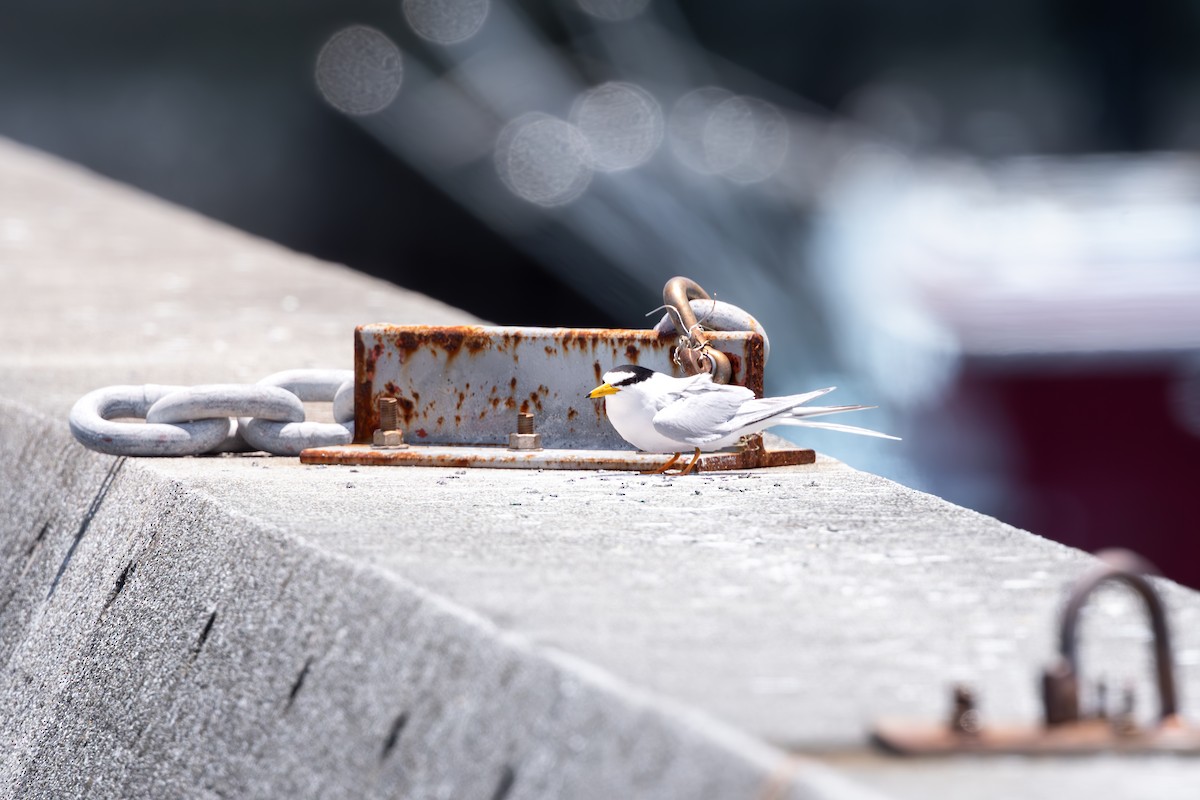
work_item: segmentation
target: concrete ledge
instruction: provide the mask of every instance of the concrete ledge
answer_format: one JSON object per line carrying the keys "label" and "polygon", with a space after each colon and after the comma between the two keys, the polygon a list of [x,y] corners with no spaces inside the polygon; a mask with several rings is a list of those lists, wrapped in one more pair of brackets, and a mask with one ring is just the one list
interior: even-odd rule
{"label": "concrete ledge", "polygon": [[[572,797],[860,797],[875,788],[895,797],[1193,797],[1200,763],[1185,759],[909,762],[880,757],[864,746],[868,724],[881,715],[939,716],[951,681],[968,679],[978,687],[989,719],[1031,719],[1035,714],[1034,676],[1052,653],[1052,619],[1066,584],[1088,565],[1090,557],[822,457],[812,466],[674,480],[621,474],[307,467],[285,458],[116,459],[84,451],[69,438],[65,411],[85,391],[106,384],[252,381],[282,368],[349,365],[352,327],[366,321],[454,324],[472,321],[454,309],[261,242],[12,145],[0,144],[0,320],[0,720],[0,796],[223,796],[531,798]],[[1145,649],[1145,630],[1129,608],[1107,603],[1086,629],[1088,664],[1119,670]],[[1184,711],[1200,717],[1200,595],[1164,582],[1173,617]],[[1149,698],[1144,667],[1134,674]]]}
{"label": "concrete ledge", "polygon": [[[135,461],[78,452],[60,422],[0,402],[0,460],[5,478],[0,502],[6,510],[0,631],[0,717],[7,720],[0,779],[12,797],[269,797],[720,797],[794,796],[783,787],[797,770],[783,754],[682,708],[654,700],[579,661],[534,650],[529,643],[410,583],[307,545],[269,524],[245,517]],[[828,770],[806,764],[794,797],[852,796]]]}

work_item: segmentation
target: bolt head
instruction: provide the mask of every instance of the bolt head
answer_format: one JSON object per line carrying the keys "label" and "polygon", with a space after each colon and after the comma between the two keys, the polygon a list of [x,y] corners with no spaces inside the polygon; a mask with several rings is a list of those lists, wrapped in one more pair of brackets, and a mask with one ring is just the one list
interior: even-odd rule
{"label": "bolt head", "polygon": [[377,430],[374,432],[373,443],[375,447],[384,448],[405,448],[409,446],[403,441],[403,432],[398,430]]}
{"label": "bolt head", "polygon": [[529,434],[513,433],[509,433],[509,449],[516,450],[538,450],[542,449],[540,434],[536,433]]}

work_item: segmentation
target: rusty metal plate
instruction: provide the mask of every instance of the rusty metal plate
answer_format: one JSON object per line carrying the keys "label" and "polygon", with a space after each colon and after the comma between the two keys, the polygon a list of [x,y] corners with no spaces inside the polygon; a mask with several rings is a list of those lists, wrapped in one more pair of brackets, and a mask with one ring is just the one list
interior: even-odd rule
{"label": "rusty metal plate", "polygon": [[[545,469],[594,469],[650,471],[662,465],[669,456],[639,452],[631,449],[621,450],[554,449],[534,450],[512,450],[502,447],[416,445],[404,449],[375,448],[368,444],[306,449],[300,456],[302,463],[365,466],[425,466]],[[695,472],[706,472],[810,464],[815,462],[815,452],[810,449],[768,449],[755,445],[753,437],[751,446],[742,449],[703,454],[695,468]]]}
{"label": "rusty metal plate", "polygon": [[910,756],[985,755],[1080,755],[1107,752],[1130,753],[1172,753],[1182,755],[1200,755],[1200,732],[1185,727],[1165,726],[1128,733],[1117,732],[1111,721],[1097,719],[1056,726],[998,726],[986,728],[975,734],[956,733],[946,725],[905,721],[881,721],[871,735],[875,743],[893,753]]}
{"label": "rusty metal plate", "polygon": [[[378,425],[377,399],[386,395],[399,400],[400,423],[410,444],[505,446],[520,411],[534,413],[536,429],[546,449],[597,450],[630,450],[630,446],[616,434],[604,415],[603,402],[585,397],[610,368],[630,362],[670,374],[683,375],[670,359],[677,336],[642,330],[458,326],[444,327],[373,324],[358,327],[355,332],[355,443],[367,444]],[[764,357],[762,337],[752,332],[707,333],[715,347],[728,355],[733,371],[731,382],[744,385],[762,397]]]}

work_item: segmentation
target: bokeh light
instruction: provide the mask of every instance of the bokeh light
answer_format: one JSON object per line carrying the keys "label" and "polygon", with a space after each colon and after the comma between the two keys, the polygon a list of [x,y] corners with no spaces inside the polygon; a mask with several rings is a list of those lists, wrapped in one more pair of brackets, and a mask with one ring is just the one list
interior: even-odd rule
{"label": "bokeh light", "polygon": [[434,43],[446,45],[467,41],[481,29],[489,13],[490,0],[404,0],[402,6],[403,14],[414,32],[423,38]]}
{"label": "bokeh light", "polygon": [[651,94],[641,87],[626,82],[610,82],[595,87],[581,94],[572,108],[570,119],[587,140],[592,158],[592,166],[599,171],[615,171],[633,168],[647,161],[656,151],[663,139],[664,122],[661,107]]}
{"label": "bokeh light", "polygon": [[584,193],[592,178],[592,158],[586,137],[573,124],[546,114],[535,112],[517,118],[504,127],[497,139],[495,161],[499,177],[513,193],[525,200],[546,207],[558,206],[571,202]]}
{"label": "bokeh light", "polygon": [[668,140],[671,151],[685,166],[702,174],[712,174],[716,171],[710,164],[705,146],[705,132],[707,124],[714,111],[720,104],[734,96],[732,92],[718,87],[703,87],[687,93],[676,102],[671,111],[668,127]]}
{"label": "bokeh light", "polygon": [[649,0],[577,0],[580,7],[585,13],[597,18],[610,21],[621,21],[631,19],[642,13],[648,5]]}
{"label": "bokeh light", "polygon": [[726,99],[713,109],[703,129],[703,145],[708,164],[712,170],[737,183],[753,183],[767,179],[779,170],[787,154],[789,135],[786,119],[776,106],[757,98],[738,96]]}
{"label": "bokeh light", "polygon": [[387,107],[395,98],[400,88],[403,74],[402,56],[398,47],[383,33],[369,26],[355,25],[341,30],[334,34],[319,51],[315,71],[315,79],[319,92],[330,105],[346,114],[360,116],[376,113]]}

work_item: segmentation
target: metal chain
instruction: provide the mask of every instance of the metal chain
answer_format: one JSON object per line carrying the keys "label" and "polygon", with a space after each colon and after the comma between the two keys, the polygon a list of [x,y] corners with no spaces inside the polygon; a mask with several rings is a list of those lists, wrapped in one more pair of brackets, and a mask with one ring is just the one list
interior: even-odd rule
{"label": "metal chain", "polygon": [[[114,455],[141,456],[176,456],[259,450],[278,455],[297,455],[305,448],[349,444],[353,438],[353,371],[352,370],[291,370],[271,375],[254,384],[219,384],[195,386],[112,386],[92,391],[78,400],[69,414],[70,427],[77,440],[90,449]],[[303,402],[332,402],[335,423],[306,421]],[[144,419],[146,424],[116,423],[115,419]]]}

